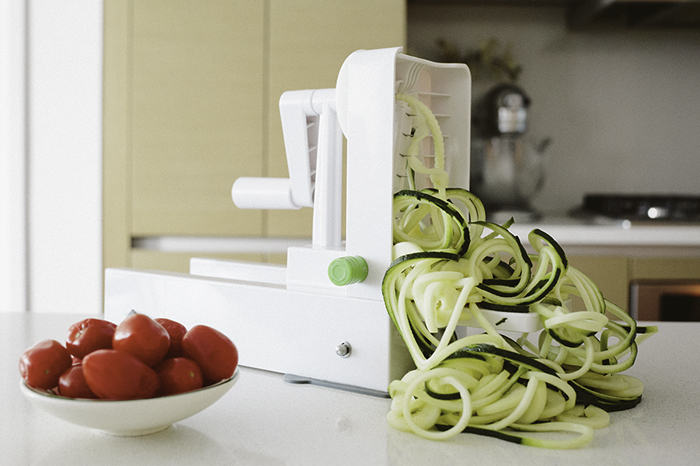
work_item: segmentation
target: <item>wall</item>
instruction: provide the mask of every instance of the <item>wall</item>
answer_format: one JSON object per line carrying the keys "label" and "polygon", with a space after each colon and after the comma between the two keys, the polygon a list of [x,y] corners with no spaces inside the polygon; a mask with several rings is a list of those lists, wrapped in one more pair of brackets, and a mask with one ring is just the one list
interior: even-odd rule
{"label": "wall", "polygon": [[24,46],[26,9],[23,1],[11,0],[0,0],[0,312],[11,310],[23,310],[26,306],[26,241],[25,218],[26,214],[25,177],[25,59]]}
{"label": "wall", "polygon": [[102,221],[101,171],[102,147],[102,2],[97,0],[33,0],[29,2],[28,87],[28,198],[29,306],[32,311],[97,313],[102,311],[102,252],[101,243]]}
{"label": "wall", "polygon": [[495,36],[504,44],[511,43],[514,56],[525,66],[519,82],[532,98],[530,134],[537,137],[550,136],[554,140],[549,150],[545,186],[533,203],[537,209],[547,211],[565,211],[579,204],[584,193],[595,192],[700,194],[700,80],[697,73],[697,64],[700,59],[700,30],[664,30],[648,31],[601,28],[579,32],[566,30],[563,8],[478,7],[458,6],[425,7],[408,5],[408,43],[410,52],[435,60],[437,50],[436,41],[440,38],[448,39],[465,50],[476,48],[481,41]]}
{"label": "wall", "polygon": [[[2,74],[14,77],[11,83],[1,79],[2,92],[11,87],[13,93],[11,102],[16,112],[4,112],[1,116],[16,119],[7,132],[1,148],[11,148],[8,159],[14,160],[13,173],[24,180],[12,179],[17,185],[1,204],[9,214],[1,219],[5,228],[0,230],[0,244],[10,246],[0,249],[0,253],[11,252],[12,266],[0,268],[4,296],[0,296],[0,311],[70,312],[96,314],[102,310],[102,250],[101,246],[102,204],[101,174],[102,144],[102,2],[98,0],[5,0],[6,11],[13,12],[12,24],[25,26],[12,28],[12,67]],[[23,274],[20,268],[26,269],[26,281],[17,279],[12,274]],[[3,280],[10,276],[12,283]]]}

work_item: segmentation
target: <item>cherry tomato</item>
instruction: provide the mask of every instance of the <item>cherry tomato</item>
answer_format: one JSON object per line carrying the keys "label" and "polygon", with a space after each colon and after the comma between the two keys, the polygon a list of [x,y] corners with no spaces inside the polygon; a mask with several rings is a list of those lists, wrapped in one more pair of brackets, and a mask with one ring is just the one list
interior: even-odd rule
{"label": "cherry tomato", "polygon": [[217,382],[232,376],[238,364],[238,352],[236,347],[228,337],[219,331],[208,326],[202,325],[195,325],[184,335],[182,342],[184,356],[195,361],[200,366],[204,378],[210,382]]}
{"label": "cherry tomato", "polygon": [[82,365],[85,378],[90,389],[101,399],[121,400],[149,398],[155,396],[159,388],[159,381],[156,372],[130,353],[121,351],[104,349],[92,352],[85,357]]}
{"label": "cherry tomato", "polygon": [[62,396],[73,398],[86,398],[91,399],[98,398],[89,387],[85,379],[82,364],[78,364],[71,367],[60,376],[58,383],[58,394]]}
{"label": "cherry tomato", "polygon": [[170,344],[168,352],[166,354],[165,358],[173,358],[182,356],[182,339],[187,331],[186,327],[180,323],[166,318],[156,318],[155,321],[161,324],[165,328],[169,335],[170,339]]}
{"label": "cherry tomato", "polygon": [[113,336],[112,345],[113,349],[129,353],[139,359],[148,366],[153,366],[162,361],[168,351],[170,344],[170,338],[166,329],[160,324],[151,318],[143,314],[133,314],[126,317],[117,327]]}
{"label": "cherry tomato", "polygon": [[159,394],[163,396],[181,393],[202,388],[203,384],[203,379],[200,367],[192,360],[181,357],[172,358],[166,359],[154,368],[155,372],[158,374],[160,385],[160,390]]}
{"label": "cherry tomato", "polygon": [[81,359],[91,352],[100,349],[112,349],[112,339],[116,328],[116,324],[105,320],[93,318],[87,318],[74,324],[69,327],[66,343],[66,347],[71,354],[77,358]]}
{"label": "cherry tomato", "polygon": [[71,355],[65,347],[55,340],[43,340],[28,349],[21,355],[19,363],[19,369],[23,378],[29,386],[41,389],[53,389],[58,385],[58,381],[61,374],[71,367],[72,363]]}

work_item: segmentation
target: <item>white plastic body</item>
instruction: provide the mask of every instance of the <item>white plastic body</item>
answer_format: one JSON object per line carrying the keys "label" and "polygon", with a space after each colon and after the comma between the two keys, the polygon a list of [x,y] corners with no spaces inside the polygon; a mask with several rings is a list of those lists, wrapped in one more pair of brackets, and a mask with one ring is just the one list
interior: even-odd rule
{"label": "white plastic body", "polygon": [[[277,372],[294,374],[350,386],[386,392],[389,382],[400,377],[413,366],[401,339],[383,307],[383,302],[335,296],[326,296],[289,290],[285,286],[262,282],[216,279],[186,274],[140,271],[128,269],[107,269],[105,275],[105,319],[119,323],[132,310],[155,317],[163,316],[179,321],[188,328],[198,324],[209,325],[223,332],[237,345],[241,365]],[[336,347],[347,341],[353,346],[350,358],[336,355]]]}
{"label": "white plastic body", "polygon": [[[381,390],[412,367],[407,350],[387,314],[381,294],[381,281],[392,260],[392,225],[393,193],[403,187],[401,149],[412,124],[404,106],[394,98],[397,93],[410,94],[425,103],[434,113],[444,134],[447,170],[453,186],[468,187],[471,89],[469,69],[464,64],[439,64],[403,55],[400,47],[351,53],[341,68],[335,89],[295,91],[283,94],[280,104],[290,179],[243,178],[235,182],[231,196],[242,208],[314,208],[313,241],[306,247],[289,247],[286,266],[203,259],[192,259],[189,274],[170,274],[109,268],[105,277],[105,311],[107,319],[119,321],[131,310],[181,320],[184,324],[207,323],[227,332],[238,345],[243,365],[333,382]],[[366,280],[346,286],[334,286],[327,274],[329,262],[344,255],[363,257],[369,266]],[[341,239],[342,159],[343,134],[347,140],[346,238]],[[345,340],[353,346],[350,357],[339,357],[333,349]],[[540,320],[535,316],[517,324],[526,331],[534,331]],[[426,164],[430,159],[431,141],[426,141]],[[498,322],[501,317],[488,312],[490,321]],[[422,178],[420,187],[429,182]]]}

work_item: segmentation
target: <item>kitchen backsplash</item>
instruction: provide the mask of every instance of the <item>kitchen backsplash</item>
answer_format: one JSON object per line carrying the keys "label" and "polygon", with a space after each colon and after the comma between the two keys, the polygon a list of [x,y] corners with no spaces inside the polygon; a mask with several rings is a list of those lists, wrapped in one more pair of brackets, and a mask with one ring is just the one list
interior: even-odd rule
{"label": "kitchen backsplash", "polygon": [[409,5],[407,45],[409,53],[435,60],[439,55],[438,40],[444,39],[465,50],[475,48],[484,41],[494,37],[502,44],[508,44],[523,69],[518,81],[531,98],[529,135],[536,139],[552,137],[548,152],[544,187],[533,203],[536,210],[561,213],[579,205],[585,193],[664,193],[700,194],[700,77],[697,72],[697,64],[700,60],[700,30],[630,30],[615,28],[571,31],[566,28],[565,10],[561,8],[482,7],[447,5],[436,7]]}

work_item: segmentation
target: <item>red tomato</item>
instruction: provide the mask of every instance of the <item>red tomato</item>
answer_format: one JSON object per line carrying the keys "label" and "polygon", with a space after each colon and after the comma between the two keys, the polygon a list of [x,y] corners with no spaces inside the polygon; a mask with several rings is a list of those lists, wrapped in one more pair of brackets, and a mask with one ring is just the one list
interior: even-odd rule
{"label": "red tomato", "polygon": [[74,365],[61,375],[58,382],[58,394],[62,396],[73,398],[86,398],[91,399],[98,398],[89,387],[85,379],[82,365],[78,364],[79,365]]}
{"label": "red tomato", "polygon": [[238,352],[236,347],[228,337],[216,329],[203,325],[198,325],[191,328],[185,335],[182,342],[184,356],[195,361],[200,366],[204,378],[210,382],[217,382],[232,376],[238,364]]}
{"label": "red tomato", "polygon": [[121,351],[104,349],[95,351],[87,355],[83,361],[83,372],[88,385],[93,392],[101,399],[121,400],[149,398],[155,396],[159,388],[159,381],[155,371],[131,354]]}
{"label": "red tomato", "polygon": [[186,327],[178,322],[165,318],[156,318],[155,321],[161,324],[165,328],[169,335],[170,339],[170,346],[165,358],[173,358],[182,356],[182,339],[187,331]]}
{"label": "red tomato", "polygon": [[112,339],[117,326],[113,323],[105,320],[93,318],[87,318],[74,324],[69,327],[66,343],[66,347],[71,354],[77,358],[81,359],[91,352],[100,349],[112,349]]}
{"label": "red tomato", "polygon": [[166,359],[154,368],[159,378],[160,386],[160,395],[170,395],[198,389],[203,386],[203,380],[201,370],[197,363],[192,360],[181,357]]}
{"label": "red tomato", "polygon": [[167,330],[160,324],[151,318],[143,314],[133,314],[126,317],[117,327],[114,334],[112,344],[113,349],[129,353],[139,359],[148,366],[153,366],[162,361],[168,351],[170,344],[170,339]]}
{"label": "red tomato", "polygon": [[19,363],[19,369],[23,378],[29,386],[41,389],[51,389],[56,388],[60,375],[72,366],[72,359],[68,350],[55,340],[43,340],[28,349],[21,355]]}

